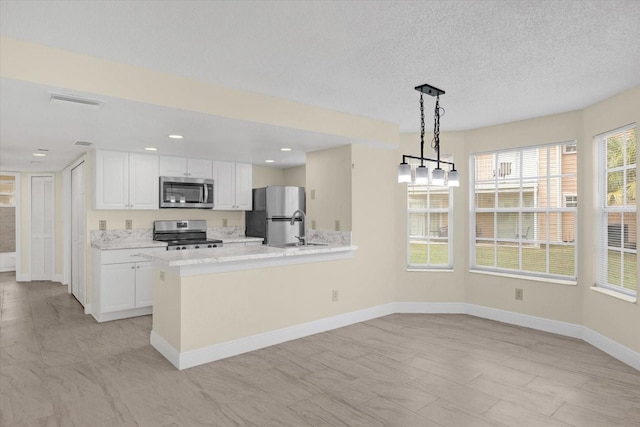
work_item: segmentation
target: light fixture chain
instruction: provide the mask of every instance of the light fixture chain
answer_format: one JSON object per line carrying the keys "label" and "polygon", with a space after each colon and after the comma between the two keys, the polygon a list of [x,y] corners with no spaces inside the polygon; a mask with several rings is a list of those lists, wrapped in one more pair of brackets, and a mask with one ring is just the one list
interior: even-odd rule
{"label": "light fixture chain", "polygon": [[[421,124],[421,157],[424,157],[424,137],[425,131],[424,110],[424,106],[423,95],[421,92],[420,97],[420,102]],[[421,159],[421,166],[424,166],[424,160]]]}
{"label": "light fixture chain", "polygon": [[[434,118],[434,138],[432,147],[438,152],[439,150],[439,145],[440,123],[440,113],[439,100],[439,96],[440,95],[436,96],[436,100]],[[439,155],[438,158],[439,161]]]}

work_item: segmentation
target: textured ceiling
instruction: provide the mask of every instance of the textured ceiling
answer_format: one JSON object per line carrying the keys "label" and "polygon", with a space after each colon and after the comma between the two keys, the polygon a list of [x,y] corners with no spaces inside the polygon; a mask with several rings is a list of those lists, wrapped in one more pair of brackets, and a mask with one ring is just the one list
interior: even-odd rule
{"label": "textured ceiling", "polygon": [[0,1],[0,31],[2,35],[230,87],[276,96],[330,109],[397,123],[402,131],[416,131],[419,127],[418,96],[412,87],[426,82],[447,91],[440,101],[447,113],[442,120],[442,130],[461,130],[579,109],[640,84],[640,0],[572,1],[258,1],[70,1]]}

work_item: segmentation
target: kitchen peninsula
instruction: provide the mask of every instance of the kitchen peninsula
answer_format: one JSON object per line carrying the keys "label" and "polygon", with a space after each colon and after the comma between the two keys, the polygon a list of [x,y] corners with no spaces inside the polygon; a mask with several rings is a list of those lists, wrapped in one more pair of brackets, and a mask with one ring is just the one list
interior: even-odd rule
{"label": "kitchen peninsula", "polygon": [[314,245],[279,248],[264,246],[254,246],[156,252],[140,255],[153,261],[153,327],[150,343],[178,369],[183,369],[264,347],[291,339],[291,319],[303,318],[297,306],[283,306],[276,296],[280,294],[295,295],[309,290],[308,284],[325,279],[330,271],[338,271],[353,258],[356,247],[349,245]]}

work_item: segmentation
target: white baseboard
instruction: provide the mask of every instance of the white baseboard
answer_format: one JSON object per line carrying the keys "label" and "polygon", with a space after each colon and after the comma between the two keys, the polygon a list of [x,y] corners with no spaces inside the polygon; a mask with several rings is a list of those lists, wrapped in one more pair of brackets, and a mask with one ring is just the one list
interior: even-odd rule
{"label": "white baseboard", "polygon": [[90,303],[84,306],[84,313],[88,315],[91,314],[92,314],[92,307]]}
{"label": "white baseboard", "polygon": [[414,314],[461,314],[466,313],[464,303],[452,302],[399,302],[394,303],[395,309],[395,313]]}
{"label": "white baseboard", "polygon": [[605,336],[586,327],[583,327],[583,335],[581,338],[588,343],[601,350],[622,362],[640,371],[640,353],[637,352]]}
{"label": "white baseboard", "polygon": [[218,344],[193,350],[186,351],[181,353],[153,331],[151,344],[180,370],[222,359],[315,334],[361,322],[395,313],[395,304],[386,304],[357,311],[321,319],[281,329]]}
{"label": "white baseboard", "polygon": [[412,314],[465,314],[584,340],[604,352],[636,369],[640,370],[640,354],[590,329],[580,325],[488,307],[464,303],[397,302],[378,306],[326,318],[256,335],[184,352],[180,352],[155,332],[151,331],[151,344],[178,369],[181,370],[274,345],[395,313]]}
{"label": "white baseboard", "polygon": [[570,323],[534,316],[478,305],[465,303],[465,313],[474,316],[529,328],[575,338],[582,339],[582,326]]}
{"label": "white baseboard", "polygon": [[29,282],[31,281],[31,277],[30,274],[26,273],[28,274],[20,273],[16,272],[16,281],[19,282]]}
{"label": "white baseboard", "polygon": [[159,352],[171,363],[178,369],[185,369],[180,367],[180,354],[177,349],[176,349],[163,338],[154,331],[152,329],[150,336],[150,342],[153,347]]}
{"label": "white baseboard", "polygon": [[60,282],[58,283],[62,284],[63,278],[62,274],[55,274],[52,279],[52,281],[56,282]]}
{"label": "white baseboard", "polygon": [[0,272],[6,272],[15,271],[15,266],[9,266],[5,267],[0,267]]}

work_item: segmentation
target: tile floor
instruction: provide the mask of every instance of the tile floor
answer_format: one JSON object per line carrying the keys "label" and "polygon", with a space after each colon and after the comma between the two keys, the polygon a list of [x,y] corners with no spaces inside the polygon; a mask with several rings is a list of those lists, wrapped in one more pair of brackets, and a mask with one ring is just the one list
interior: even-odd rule
{"label": "tile floor", "polygon": [[151,316],[97,324],[60,284],[44,282],[16,283],[12,273],[0,273],[0,425],[5,426],[297,426],[640,426],[640,373],[581,341],[463,315],[393,315],[298,340],[179,372],[149,345]]}

